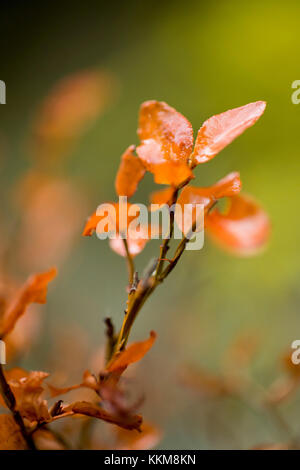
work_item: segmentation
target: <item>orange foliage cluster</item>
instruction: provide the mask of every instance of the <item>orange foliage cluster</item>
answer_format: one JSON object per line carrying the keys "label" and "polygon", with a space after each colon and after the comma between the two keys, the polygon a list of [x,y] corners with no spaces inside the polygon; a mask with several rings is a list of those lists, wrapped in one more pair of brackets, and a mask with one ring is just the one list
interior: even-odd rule
{"label": "orange foliage cluster", "polygon": [[[200,129],[193,148],[193,129],[188,120],[165,102],[149,101],[142,104],[140,111],[138,133],[141,144],[135,148],[132,144],[122,156],[121,163],[116,177],[115,186],[117,195],[132,198],[146,171],[152,173],[156,183],[168,185],[167,187],[152,194],[149,201],[156,204],[170,204],[175,201],[174,195],[178,190],[183,189],[177,200],[178,204],[203,204],[205,209],[205,226],[209,234],[223,247],[238,255],[248,255],[254,253],[264,246],[269,237],[270,225],[268,217],[261,207],[250,197],[240,193],[242,184],[238,172],[231,173],[214,185],[207,187],[197,187],[189,184],[194,177],[193,168],[210,160],[244,131],[255,123],[265,110],[265,103],[261,101],[253,103],[222,113],[207,120]],[[139,244],[127,234],[129,252],[134,256],[143,250],[149,235],[141,230]],[[103,217],[99,216],[95,212],[87,221],[83,234],[91,235]],[[120,247],[121,241],[110,240],[110,247],[119,254],[126,256],[126,251]],[[215,203],[222,198],[227,198],[228,202],[225,214],[215,207]]]}
{"label": "orange foliage cluster", "polygon": [[[43,446],[49,448],[56,448],[58,444],[54,436],[47,427],[51,423],[62,418],[83,415],[117,425],[126,430],[140,430],[140,437],[133,438],[133,448],[137,447],[139,439],[144,439],[151,428],[151,435],[159,433],[150,424],[144,424],[142,428],[142,416],[133,413],[135,407],[128,406],[122,390],[118,385],[121,375],[130,364],[139,361],[153,345],[156,335],[152,332],[149,339],[131,345],[126,349],[116,354],[111,362],[97,375],[86,371],[80,384],[60,389],[49,384],[47,386],[49,398],[64,394],[76,389],[85,388],[93,391],[95,398],[91,401],[78,401],[65,405],[61,399],[50,406],[45,398],[46,387],[44,383],[49,374],[41,371],[32,371],[28,372],[20,368],[15,368],[5,372],[5,380],[13,394],[15,399],[14,411],[19,412],[23,420],[27,430],[32,436],[34,441],[37,432],[37,442],[39,442],[41,428],[48,431],[43,436]],[[16,296],[11,305],[2,317],[1,338],[5,338],[11,332],[19,318],[25,311],[30,302],[46,302],[47,283],[54,277],[56,271],[52,270],[47,273],[32,276]],[[13,420],[5,417],[2,421],[0,439],[0,449],[19,448],[27,448],[28,446],[19,431],[16,435],[16,426]],[[10,408],[4,393],[3,399],[0,396],[0,404]],[[0,389],[4,392],[2,383]],[[143,432],[145,426],[147,431]]]}
{"label": "orange foliage cluster", "polygon": [[[140,239],[124,241],[121,237],[110,241],[112,250],[127,258],[129,270],[129,283],[127,305],[121,331],[116,334],[111,320],[107,319],[107,361],[95,374],[86,369],[79,384],[61,387],[45,383],[50,374],[42,371],[28,371],[18,368],[0,371],[1,404],[13,413],[0,415],[0,449],[64,449],[69,447],[54,431],[50,424],[63,418],[81,419],[82,431],[92,418],[116,425],[114,444],[105,444],[96,438],[94,443],[85,444],[94,448],[140,449],[155,446],[161,437],[157,428],[144,422],[136,410],[138,404],[129,404],[121,376],[130,365],[141,360],[154,344],[157,335],[152,331],[148,339],[127,346],[128,337],[137,315],[146,300],[176,265],[185,248],[185,234],[171,261],[166,259],[169,238],[164,239],[159,257],[141,280],[133,265],[133,257],[143,249],[148,239],[148,232],[142,228]],[[241,184],[239,173],[233,172],[210,187],[198,187],[190,185],[195,167],[210,160],[245,130],[254,124],[264,111],[266,103],[259,101],[209,118],[200,129],[194,144],[192,126],[186,118],[165,103],[149,100],[141,105],[138,130],[140,143],[137,147],[130,145],[122,156],[115,184],[117,196],[133,197],[146,172],[153,173],[155,183],[168,185],[150,196],[151,202],[165,205],[170,209],[173,203],[203,204],[205,209],[205,225],[207,230],[218,243],[237,254],[251,254],[262,248],[268,239],[270,226],[268,216],[252,198],[240,194]],[[107,105],[111,83],[106,74],[90,71],[67,79],[58,84],[42,106],[34,127],[33,153],[42,157],[45,165],[50,158],[65,155],[75,138]],[[57,219],[57,205],[61,206],[69,189],[59,182],[48,178],[43,171],[34,168],[21,185],[21,202],[25,209],[23,223],[26,232],[30,227],[37,236],[37,249],[41,231],[45,232],[46,219],[41,218],[40,200],[46,201],[48,215],[52,202],[55,227],[65,218]],[[56,268],[30,276],[22,288],[9,296],[4,295],[0,307],[0,338],[9,341],[31,303],[45,303],[48,284],[56,275]],[[207,376],[204,381],[209,389],[221,393],[228,392],[229,385]],[[90,392],[89,398],[65,403],[60,397],[75,390]],[[97,229],[99,218],[95,212],[87,221],[83,234],[90,235]],[[63,234],[64,242],[54,237],[55,252],[63,251],[72,234],[72,230]],[[228,209],[222,213],[215,205],[222,198],[228,199]],[[117,235],[121,235],[123,227],[117,225]],[[50,239],[45,239],[40,246],[45,247]],[[68,213],[70,207],[67,202],[63,209]],[[60,396],[52,405],[49,400]],[[57,188],[61,190],[62,198],[58,197]],[[121,208],[114,202],[117,213]]]}

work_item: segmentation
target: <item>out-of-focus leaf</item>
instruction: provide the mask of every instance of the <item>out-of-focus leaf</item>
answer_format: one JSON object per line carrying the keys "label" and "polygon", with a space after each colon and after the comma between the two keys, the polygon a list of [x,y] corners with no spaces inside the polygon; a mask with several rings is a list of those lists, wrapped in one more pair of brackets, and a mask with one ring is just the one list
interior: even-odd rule
{"label": "out-of-focus leaf", "polygon": [[49,375],[48,373],[37,371],[32,371],[28,372],[20,368],[15,368],[5,372],[6,379],[16,399],[16,407],[20,414],[30,422],[48,421],[50,418],[47,402],[42,396],[44,392],[43,382]]}
{"label": "out-of-focus leaf", "polygon": [[[148,240],[148,230],[145,230],[143,226],[139,229],[139,237],[135,238],[131,237],[129,232],[126,240],[127,240],[128,251],[133,257],[139,254],[144,248]],[[118,237],[109,239],[109,245],[112,250],[116,253],[121,256],[126,257],[127,254],[123,238],[122,240],[120,236],[116,236]]]}
{"label": "out-of-focus leaf", "polygon": [[[210,187],[196,187],[191,185],[184,187],[178,199],[178,203],[181,207],[181,212],[177,211],[175,213],[175,219],[177,224],[181,231],[187,234],[200,215],[200,213],[197,214],[197,205],[203,205],[203,215],[205,216],[214,203],[219,199],[225,197],[231,197],[236,194],[238,194],[241,188],[241,180],[238,172],[232,172]],[[201,226],[198,220],[198,228],[203,229],[203,223]],[[187,219],[188,211],[190,211],[190,217]]]}
{"label": "out-of-focus leaf", "polygon": [[18,258],[25,268],[33,271],[63,262],[70,252],[78,236],[84,215],[87,210],[84,197],[78,189],[72,182],[62,178],[52,177],[40,171],[33,170],[29,172],[22,178],[18,188],[17,201],[21,211],[21,219],[19,231],[20,235],[18,246],[16,247]]}
{"label": "out-of-focus leaf", "polygon": [[56,276],[57,272],[55,268],[53,268],[48,271],[30,276],[24,285],[11,302],[5,311],[0,324],[0,336],[3,337],[12,331],[17,321],[24,313],[29,304],[34,303],[38,303],[42,304],[46,303],[46,299],[48,283]]}
{"label": "out-of-focus leaf", "polygon": [[84,372],[82,381],[80,384],[76,384],[68,387],[56,387],[48,383],[48,387],[50,391],[52,397],[54,397],[65,394],[71,391],[81,388],[89,388],[96,391],[100,388],[95,377],[94,377],[88,370]]}
{"label": "out-of-focus leaf", "polygon": [[56,159],[63,156],[70,151],[70,147],[92,121],[104,112],[111,102],[116,92],[116,81],[114,76],[108,72],[97,70],[85,70],[64,78],[56,84],[50,93],[43,102],[38,112],[33,126],[32,147],[32,151],[37,159],[49,160]]}
{"label": "out-of-focus leaf", "polygon": [[205,224],[207,230],[214,240],[224,248],[236,255],[245,256],[254,254],[261,250],[269,239],[270,233],[270,221],[265,211],[250,197],[243,195],[238,195],[229,199],[229,209],[223,214],[216,208],[206,215]]}

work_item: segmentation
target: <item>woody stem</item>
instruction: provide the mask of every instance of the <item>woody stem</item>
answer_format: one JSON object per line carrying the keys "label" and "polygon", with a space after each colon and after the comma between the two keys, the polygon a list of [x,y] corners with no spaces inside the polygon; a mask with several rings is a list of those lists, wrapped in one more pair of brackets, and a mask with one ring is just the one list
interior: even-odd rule
{"label": "woody stem", "polygon": [[[135,292],[128,297],[128,305],[125,316],[111,359],[114,355],[116,353],[125,348],[132,326],[139,312],[146,301],[156,288],[174,268],[182,254],[188,241],[188,238],[183,239],[176,250],[175,259],[171,260],[170,264],[163,272],[164,263],[169,247],[169,243],[174,231],[174,220],[175,214],[174,207],[171,211],[172,206],[176,204],[179,192],[182,188],[188,184],[191,178],[189,177],[178,186],[174,190],[171,201],[169,202],[170,216],[170,223],[168,236],[164,239],[160,249],[160,255],[155,269],[155,273],[153,274],[154,270],[150,271],[146,277],[140,281]],[[129,253],[127,241],[125,239],[124,244],[126,250],[128,263],[132,260]],[[130,272],[134,273],[134,266]],[[178,255],[177,253],[179,248],[180,248]]]}
{"label": "woody stem", "polygon": [[169,242],[173,234],[174,228],[174,209],[172,210],[172,206],[176,203],[178,195],[179,189],[175,189],[169,206],[170,220],[169,232],[165,239],[164,239],[160,249],[160,254],[156,270],[156,280],[158,279],[162,271],[167,252],[168,252],[169,248]]}
{"label": "woody stem", "polygon": [[127,263],[128,268],[129,282],[129,286],[130,288],[133,282],[135,269],[134,264],[134,262],[129,250],[128,243],[126,238],[124,238],[123,241],[124,247],[125,247]]}
{"label": "woody stem", "polygon": [[[167,267],[162,273],[161,276],[157,277],[157,270],[155,275],[150,274],[145,278],[141,280],[135,293],[133,298],[129,298],[128,307],[114,351],[117,352],[125,348],[131,329],[137,315],[148,298],[162,281],[169,275],[176,265],[182,255],[189,240],[189,235],[180,242],[177,248],[174,256]],[[191,229],[194,230],[194,225]]]}
{"label": "woody stem", "polygon": [[36,450],[35,445],[31,436],[29,436],[27,432],[24,424],[23,419],[19,412],[16,409],[16,401],[13,393],[5,377],[2,365],[0,363],[0,392],[3,397],[4,401],[6,405],[12,413],[13,417],[21,432],[30,450]]}

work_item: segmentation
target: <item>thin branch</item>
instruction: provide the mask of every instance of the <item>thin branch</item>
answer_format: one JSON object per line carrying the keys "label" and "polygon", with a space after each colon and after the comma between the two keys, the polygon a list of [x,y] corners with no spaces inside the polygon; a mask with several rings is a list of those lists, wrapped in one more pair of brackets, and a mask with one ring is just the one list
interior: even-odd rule
{"label": "thin branch", "polygon": [[135,269],[134,264],[133,258],[130,253],[127,240],[126,238],[123,238],[123,242],[126,252],[127,265],[128,269],[129,281],[129,289],[131,288],[134,278]]}
{"label": "thin branch", "polygon": [[163,241],[163,242],[160,248],[160,254],[156,270],[156,280],[159,278],[163,268],[166,255],[169,249],[169,242],[172,237],[174,229],[174,219],[175,215],[173,210],[172,207],[176,203],[178,196],[179,189],[174,189],[174,191],[169,207],[170,221],[169,232],[168,234]]}
{"label": "thin branch", "polygon": [[[143,278],[138,284],[134,291],[129,293],[127,304],[127,309],[125,312],[125,317],[117,340],[114,349],[112,356],[125,348],[130,332],[137,315],[148,298],[160,283],[161,281],[161,274],[164,266],[164,262],[167,261],[170,263],[167,269],[171,267],[170,272],[175,266],[178,260],[166,260],[166,255],[169,249],[169,242],[172,237],[174,230],[174,223],[175,213],[171,208],[177,201],[179,191],[191,180],[189,178],[176,188],[174,188],[174,192],[170,201],[169,200],[170,219],[170,223],[168,236],[163,241],[160,251],[160,256],[148,270]],[[129,253],[127,241],[124,239],[124,245],[127,253]],[[134,272],[134,267],[130,267],[130,273]],[[129,263],[131,257],[127,257]],[[182,252],[184,251],[186,240]]]}
{"label": "thin branch", "polygon": [[112,355],[114,349],[115,343],[115,333],[114,326],[112,322],[111,318],[107,317],[104,321],[105,321],[106,329],[107,344],[106,345],[106,361],[107,363],[110,359]]}

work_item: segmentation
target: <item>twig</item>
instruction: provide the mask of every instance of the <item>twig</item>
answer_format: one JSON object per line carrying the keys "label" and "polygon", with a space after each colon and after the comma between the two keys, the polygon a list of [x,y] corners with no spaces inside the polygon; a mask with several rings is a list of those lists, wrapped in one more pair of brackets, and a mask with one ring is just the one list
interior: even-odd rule
{"label": "twig", "polygon": [[160,254],[156,270],[156,280],[159,278],[164,265],[164,261],[166,257],[166,255],[169,249],[169,242],[172,237],[174,229],[174,216],[175,218],[174,209],[171,207],[176,203],[178,196],[179,189],[174,189],[174,192],[171,199],[169,207],[170,221],[169,232],[165,238],[164,239],[162,244],[160,248]]}
{"label": "twig", "polygon": [[[177,187],[175,188],[171,199],[168,204],[169,206],[170,220],[169,233],[164,239],[160,249],[160,253],[159,257],[143,277],[134,291],[131,290],[128,297],[126,314],[111,357],[111,360],[116,353],[125,348],[131,329],[137,315],[148,298],[162,281],[174,268],[182,254],[188,241],[186,238],[182,240],[177,249],[175,255],[175,259],[169,260],[166,259],[166,255],[169,249],[169,243],[174,231],[174,221],[175,213],[172,207],[177,201],[179,191],[188,184],[191,178],[188,178]],[[129,267],[130,279],[133,279],[134,275],[134,267],[132,259],[129,252],[127,241],[124,238],[124,244],[127,255],[127,260]],[[164,272],[163,269],[165,261],[169,261],[169,265]],[[161,276],[163,270],[163,273],[163,279]],[[177,254],[178,248],[180,252]]]}
{"label": "twig", "polygon": [[126,252],[126,256],[128,269],[129,281],[129,289],[131,288],[134,278],[135,269],[134,264],[134,262],[129,250],[128,243],[126,238],[123,238],[123,241]]}
{"label": "twig", "polygon": [[106,351],[106,361],[108,362],[112,355],[114,349],[115,343],[115,335],[114,326],[111,320],[111,318],[107,317],[106,319],[105,317],[106,333],[107,340]]}

